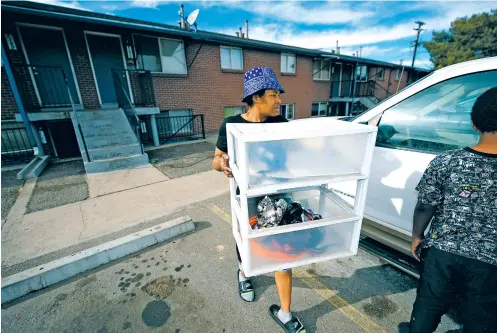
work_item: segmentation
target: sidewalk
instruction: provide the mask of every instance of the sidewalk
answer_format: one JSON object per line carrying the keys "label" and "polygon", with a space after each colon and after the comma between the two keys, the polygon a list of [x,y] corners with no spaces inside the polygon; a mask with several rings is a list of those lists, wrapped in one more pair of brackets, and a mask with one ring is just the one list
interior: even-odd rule
{"label": "sidewalk", "polygon": [[229,190],[227,178],[221,173],[214,171],[209,171],[190,176],[156,183],[109,194],[99,193],[101,195],[84,201],[24,215],[21,221],[13,226],[6,235],[2,235],[2,268],[18,264],[67,247],[72,246],[152,220],[160,218],[188,205],[221,195]]}

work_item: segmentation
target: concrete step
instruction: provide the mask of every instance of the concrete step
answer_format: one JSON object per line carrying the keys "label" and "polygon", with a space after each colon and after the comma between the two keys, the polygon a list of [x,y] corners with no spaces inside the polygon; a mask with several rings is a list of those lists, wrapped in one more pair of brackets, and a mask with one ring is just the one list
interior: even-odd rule
{"label": "concrete step", "polygon": [[80,121],[81,127],[85,130],[103,129],[116,128],[129,128],[131,127],[128,122],[127,119],[121,120],[113,120],[105,119],[103,120],[84,120]]}
{"label": "concrete step", "polygon": [[86,144],[89,149],[96,149],[101,148],[118,145],[126,145],[139,143],[135,135],[131,133],[131,134],[112,136],[85,138]]}
{"label": "concrete step", "polygon": [[149,164],[148,154],[140,154],[127,157],[122,157],[110,159],[101,160],[89,162],[85,162],[85,168],[87,173],[91,173],[104,172],[135,167]]}
{"label": "concrete step", "polygon": [[116,128],[115,127],[108,129],[104,130],[100,129],[91,129],[93,130],[83,129],[83,132],[86,139],[96,138],[100,138],[104,137],[113,136],[132,135],[133,133],[131,129],[129,128]]}
{"label": "concrete step", "polygon": [[79,112],[77,113],[78,119],[84,120],[95,119],[116,119],[120,118],[124,116],[124,113],[119,110],[108,110],[104,111],[89,111]]}
{"label": "concrete step", "polygon": [[96,149],[90,149],[88,150],[90,157],[91,161],[111,159],[116,158],[123,157],[127,157],[141,154],[141,149],[140,144],[133,144],[129,145],[122,145],[110,146],[102,148]]}

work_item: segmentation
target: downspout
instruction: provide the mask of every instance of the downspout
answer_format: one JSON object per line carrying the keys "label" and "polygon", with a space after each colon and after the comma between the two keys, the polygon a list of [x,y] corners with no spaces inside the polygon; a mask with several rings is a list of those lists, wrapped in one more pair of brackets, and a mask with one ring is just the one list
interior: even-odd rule
{"label": "downspout", "polygon": [[24,108],[17,86],[15,80],[11,67],[6,54],[5,49],[2,44],[2,65],[4,66],[6,73],[11,89],[13,96],[17,106],[26,129],[26,131],[29,140],[33,148],[35,156],[44,156],[44,150],[41,141],[36,140],[37,136],[34,135],[32,131],[32,127]]}

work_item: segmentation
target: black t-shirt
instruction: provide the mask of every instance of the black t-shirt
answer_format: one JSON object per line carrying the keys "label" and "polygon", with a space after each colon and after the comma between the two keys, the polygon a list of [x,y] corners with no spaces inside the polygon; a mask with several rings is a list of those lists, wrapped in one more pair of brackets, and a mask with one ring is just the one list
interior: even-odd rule
{"label": "black t-shirt", "polygon": [[[229,117],[225,119],[220,127],[219,132],[217,143],[217,148],[223,152],[229,154],[227,144],[226,123],[255,123],[246,120],[240,115],[235,116]],[[286,118],[280,115],[274,117],[268,117],[261,123],[274,123],[289,122]]]}

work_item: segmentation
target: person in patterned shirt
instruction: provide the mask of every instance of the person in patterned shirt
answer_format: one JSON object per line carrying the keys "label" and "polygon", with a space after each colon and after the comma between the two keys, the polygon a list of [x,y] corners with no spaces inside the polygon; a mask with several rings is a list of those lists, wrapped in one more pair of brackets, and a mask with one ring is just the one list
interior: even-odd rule
{"label": "person in patterned shirt", "polygon": [[[471,116],[474,129],[480,132],[480,140],[474,147],[448,151],[439,155],[432,161],[422,177],[416,189],[419,193],[413,219],[413,235],[411,245],[412,254],[421,262],[421,274],[410,322],[411,333],[435,331],[443,314],[447,312],[452,305],[459,304],[464,333],[497,332],[497,86],[486,91],[478,97],[472,109]],[[425,236],[425,231],[431,220],[431,227]]]}

